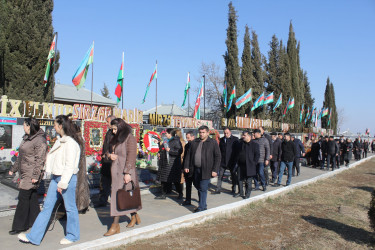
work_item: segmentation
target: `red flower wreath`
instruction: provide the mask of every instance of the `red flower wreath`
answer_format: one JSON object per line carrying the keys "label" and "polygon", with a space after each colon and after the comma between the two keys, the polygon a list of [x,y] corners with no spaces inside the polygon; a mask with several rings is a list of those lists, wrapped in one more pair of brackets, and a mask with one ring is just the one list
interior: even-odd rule
{"label": "red flower wreath", "polygon": [[88,155],[92,155],[96,152],[101,151],[101,148],[94,148],[90,146],[90,128],[102,128],[103,133],[102,136],[103,141],[107,131],[107,123],[103,122],[93,121],[84,121],[83,124],[83,137],[85,141],[85,154]]}
{"label": "red flower wreath", "polygon": [[135,135],[137,142],[138,144],[140,140],[140,125],[138,124],[129,124],[135,131]]}

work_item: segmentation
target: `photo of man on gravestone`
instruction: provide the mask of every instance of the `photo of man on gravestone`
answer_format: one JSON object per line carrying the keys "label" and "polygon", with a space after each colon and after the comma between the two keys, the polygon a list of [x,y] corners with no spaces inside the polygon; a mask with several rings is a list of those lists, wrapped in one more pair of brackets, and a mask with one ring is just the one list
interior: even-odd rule
{"label": "photo of man on gravestone", "polygon": [[3,149],[10,149],[12,146],[12,126],[10,125],[0,125],[0,148],[3,147],[5,148]]}

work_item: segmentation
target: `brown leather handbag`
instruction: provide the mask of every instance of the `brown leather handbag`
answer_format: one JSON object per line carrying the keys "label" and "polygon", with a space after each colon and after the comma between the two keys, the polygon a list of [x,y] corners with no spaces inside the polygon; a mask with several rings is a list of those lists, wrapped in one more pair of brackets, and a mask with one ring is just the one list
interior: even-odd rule
{"label": "brown leather handbag", "polygon": [[118,190],[116,194],[117,206],[117,210],[122,211],[137,209],[139,209],[138,210],[142,208],[140,190],[139,186],[137,187],[136,188],[133,181],[131,181],[132,187],[132,189],[128,190],[126,190],[126,184],[124,184],[123,188]]}

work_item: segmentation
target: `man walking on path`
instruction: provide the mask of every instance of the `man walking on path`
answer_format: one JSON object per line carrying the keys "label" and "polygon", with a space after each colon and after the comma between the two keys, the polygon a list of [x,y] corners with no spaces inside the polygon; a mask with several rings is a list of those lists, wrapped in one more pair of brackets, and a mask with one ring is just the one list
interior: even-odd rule
{"label": "man walking on path", "polygon": [[260,157],[257,166],[257,174],[259,178],[260,179],[256,178],[254,179],[255,185],[255,190],[260,190],[259,185],[259,181],[260,181],[263,188],[263,191],[266,191],[266,181],[264,173],[264,166],[269,164],[270,156],[270,146],[268,141],[265,137],[261,137],[261,132],[258,128],[254,130],[255,138],[254,142],[256,142],[259,146],[260,153]]}
{"label": "man walking on path", "polygon": [[293,169],[292,174],[294,178],[295,174],[295,170],[297,170],[297,176],[301,175],[300,174],[300,158],[305,156],[305,149],[303,144],[300,139],[296,138],[295,139],[295,135],[292,135],[291,138],[296,148],[296,153],[295,158],[293,164]]}
{"label": "man walking on path", "polygon": [[281,159],[281,153],[282,153],[281,149],[281,145],[282,141],[280,140],[275,132],[273,132],[272,134],[271,132],[272,142],[272,149],[271,153],[272,157],[270,163],[271,170],[272,176],[272,183],[274,184],[276,182],[280,167],[279,163]]}
{"label": "man walking on path", "polygon": [[327,150],[328,136],[324,136],[326,137],[321,137],[321,169],[324,169],[324,166],[327,156],[326,152]]}
{"label": "man walking on path", "polygon": [[279,176],[277,184],[274,186],[280,186],[285,168],[287,167],[288,169],[288,179],[286,183],[286,186],[290,185],[292,177],[292,172],[293,162],[295,158],[296,153],[296,149],[294,143],[291,141],[289,133],[285,133],[284,136],[285,138],[281,146],[282,153],[281,158],[281,162]]}
{"label": "man walking on path", "polygon": [[185,172],[188,173],[193,172],[194,179],[193,183],[198,191],[199,201],[199,205],[194,212],[198,212],[203,211],[207,209],[207,192],[211,177],[216,177],[220,166],[221,156],[219,146],[215,140],[209,137],[209,130],[207,126],[202,126],[198,128],[199,133],[199,137],[192,142],[190,151],[187,155],[185,160],[186,162],[184,166]]}
{"label": "man walking on path", "polygon": [[[270,149],[270,160],[272,160],[272,150],[273,152],[272,143],[272,139],[270,135],[266,133],[265,132],[263,127],[261,126],[260,125],[259,129],[261,132],[261,136],[267,139],[269,143]],[[264,172],[266,183],[266,187],[269,183],[269,177],[270,161],[268,161],[268,164],[265,164],[264,168]]]}
{"label": "man walking on path", "polygon": [[236,146],[238,142],[238,138],[232,135],[231,130],[228,127],[224,128],[224,137],[220,138],[219,147],[220,147],[221,157],[221,161],[220,170],[218,176],[217,186],[216,191],[211,194],[219,194],[221,193],[222,181],[224,174],[227,169],[229,169],[231,173],[232,185],[232,194],[235,195],[236,191],[236,185],[238,185],[237,180],[237,175],[235,169],[231,168],[230,164],[232,156],[233,150]]}
{"label": "man walking on path", "polygon": [[[186,187],[186,196],[185,201],[180,205],[186,206],[191,205],[191,194],[193,179],[193,172],[189,173],[184,172],[185,183]],[[183,162],[185,165],[187,156],[189,154],[191,147],[192,142],[195,138],[194,133],[191,131],[190,131],[186,133],[186,138],[188,142],[185,146],[184,151],[184,157]]]}
{"label": "man walking on path", "polygon": [[339,150],[338,144],[335,141],[333,136],[330,136],[327,145],[326,153],[327,157],[327,171],[329,170],[330,166],[331,164],[332,166],[332,172],[336,167],[336,156],[338,156]]}

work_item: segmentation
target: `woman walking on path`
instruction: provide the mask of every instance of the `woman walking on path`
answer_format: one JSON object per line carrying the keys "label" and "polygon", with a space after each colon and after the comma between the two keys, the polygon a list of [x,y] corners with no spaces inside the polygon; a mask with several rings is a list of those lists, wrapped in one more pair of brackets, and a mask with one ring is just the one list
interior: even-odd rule
{"label": "woman walking on path", "polygon": [[182,167],[181,160],[181,155],[183,150],[181,145],[180,138],[176,136],[175,131],[171,128],[166,129],[166,136],[168,140],[168,145],[161,145],[159,153],[160,157],[159,162],[159,167],[158,178],[161,183],[162,187],[162,194],[154,199],[166,199],[166,193],[170,192],[172,183],[174,183],[179,194],[178,199],[183,199],[182,189],[180,184],[181,180],[181,171]]}
{"label": "woman walking on path", "polygon": [[43,168],[47,151],[46,135],[35,118],[26,118],[23,125],[25,134],[19,148],[19,156],[9,172],[9,175],[13,175],[13,173],[18,172],[20,180],[18,184],[19,191],[18,202],[13,222],[12,229],[9,233],[11,235],[19,234],[21,232],[26,231],[32,226],[40,211],[40,208],[38,203],[37,188],[40,183],[41,171]]}
{"label": "woman walking on path", "polygon": [[57,140],[47,156],[46,165],[46,172],[52,174],[51,180],[45,200],[42,212],[40,212],[31,230],[28,234],[21,233],[17,237],[23,242],[29,242],[35,245],[40,245],[46,231],[55,204],[59,199],[63,198],[67,216],[66,235],[60,242],[61,245],[70,244],[80,239],[80,232],[78,212],[76,204],[76,189],[78,168],[80,157],[80,144],[82,143],[77,135],[77,132],[71,120],[65,115],[58,115],[55,120],[54,127],[56,131],[61,137]]}
{"label": "woman walking on path", "polygon": [[109,157],[112,161],[111,172],[112,181],[111,194],[110,215],[114,218],[113,223],[108,231],[104,236],[109,236],[120,233],[120,228],[119,221],[120,217],[131,213],[131,220],[127,227],[134,227],[135,224],[139,225],[141,221],[137,211],[142,208],[140,206],[136,209],[121,211],[117,210],[117,199],[116,194],[118,190],[123,188],[125,183],[126,191],[132,188],[132,181],[136,189],[139,186],[137,174],[135,166],[137,151],[136,139],[132,134],[132,128],[121,119],[117,118],[111,121],[112,130],[114,135],[110,142],[110,146],[113,150]]}

